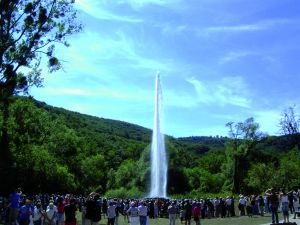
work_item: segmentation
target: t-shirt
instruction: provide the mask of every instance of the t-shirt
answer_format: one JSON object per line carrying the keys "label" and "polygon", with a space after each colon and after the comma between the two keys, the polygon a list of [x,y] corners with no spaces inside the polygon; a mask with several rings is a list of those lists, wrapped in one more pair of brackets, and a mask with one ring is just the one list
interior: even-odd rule
{"label": "t-shirt", "polygon": [[107,214],[108,218],[110,218],[111,219],[116,217],[116,209],[117,205],[112,205],[108,206],[107,210]]}
{"label": "t-shirt", "polygon": [[269,197],[270,202],[273,206],[274,205],[278,204],[278,196],[275,194],[271,194]]}
{"label": "t-shirt", "polygon": [[239,204],[244,205],[246,204],[246,200],[243,198],[242,197],[239,201]]}
{"label": "t-shirt", "polygon": [[31,208],[30,206],[23,205],[22,208],[21,206],[19,210],[20,214],[20,219],[29,220],[30,217],[28,216],[30,216]]}
{"label": "t-shirt", "polygon": [[19,207],[19,203],[21,195],[21,193],[14,193],[10,195],[10,199],[11,205],[10,203],[10,208],[17,208]]}
{"label": "t-shirt", "polygon": [[138,208],[136,207],[130,207],[127,211],[128,214],[129,212],[129,215],[134,217],[138,216]]}
{"label": "t-shirt", "polygon": [[64,207],[65,217],[65,221],[68,222],[72,222],[76,221],[76,215],[77,207],[73,204],[69,204]]}
{"label": "t-shirt", "polygon": [[138,208],[138,211],[140,216],[147,216],[147,207],[146,206],[142,204],[142,206],[141,204]]}
{"label": "t-shirt", "polygon": [[40,209],[36,207],[34,208],[33,217],[33,221],[37,221],[41,219],[42,214]]}
{"label": "t-shirt", "polygon": [[169,214],[176,214],[178,211],[177,207],[174,205],[172,205],[168,207],[168,210]]}
{"label": "t-shirt", "polygon": [[[49,220],[51,220],[54,214],[58,213],[57,212],[56,208],[52,207],[52,208],[49,207],[48,209],[47,207],[46,214]],[[56,217],[53,218],[53,223],[57,222],[56,221]]]}

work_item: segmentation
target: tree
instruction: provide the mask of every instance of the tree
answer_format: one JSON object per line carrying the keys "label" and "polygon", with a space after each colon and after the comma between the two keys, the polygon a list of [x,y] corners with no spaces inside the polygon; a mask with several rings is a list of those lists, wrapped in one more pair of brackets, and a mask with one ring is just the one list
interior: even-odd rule
{"label": "tree", "polygon": [[247,171],[249,164],[247,157],[254,148],[257,142],[262,138],[263,134],[259,130],[259,124],[255,122],[253,118],[249,118],[242,122],[237,123],[231,122],[227,123],[226,126],[229,127],[229,135],[231,140],[226,143],[226,148],[225,152],[226,156],[226,162],[224,166],[229,183],[226,184],[232,192],[236,193],[240,193],[242,186],[242,182],[247,173]]}
{"label": "tree", "polygon": [[[9,106],[13,95],[20,93],[28,94],[28,89],[32,86],[41,86],[42,81],[40,65],[47,59],[47,65],[51,73],[61,68],[61,64],[54,52],[56,44],[61,44],[69,46],[66,40],[68,36],[81,30],[81,25],[76,22],[76,12],[73,7],[74,0],[0,0],[0,109],[2,112],[0,140],[1,147],[0,156],[0,171],[2,171],[1,178],[11,177],[6,172],[10,171],[12,162],[9,147],[9,139],[7,129],[7,123],[9,116]],[[10,185],[8,179],[5,184]]]}
{"label": "tree", "polygon": [[289,107],[283,111],[281,115],[282,117],[280,120],[280,126],[282,134],[286,135],[289,137],[292,147],[297,146],[300,148],[300,117],[297,116],[295,112],[295,106],[293,107]]}

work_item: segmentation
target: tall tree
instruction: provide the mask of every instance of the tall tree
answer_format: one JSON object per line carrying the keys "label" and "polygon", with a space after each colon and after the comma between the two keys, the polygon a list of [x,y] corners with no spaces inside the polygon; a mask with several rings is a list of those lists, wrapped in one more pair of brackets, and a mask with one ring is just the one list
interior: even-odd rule
{"label": "tall tree", "polygon": [[9,116],[9,106],[13,95],[20,93],[27,93],[30,86],[41,86],[42,81],[40,65],[47,59],[47,65],[51,73],[61,68],[60,62],[56,56],[54,51],[57,44],[69,45],[66,40],[69,35],[80,31],[81,25],[76,22],[76,11],[73,7],[74,0],[0,0],[0,109],[2,112],[0,140],[1,149],[0,154],[0,163],[1,179],[6,178],[5,184],[10,185],[10,181],[6,180],[11,176],[7,173],[11,171],[12,161],[9,146],[9,138],[7,130],[7,123]]}
{"label": "tall tree", "polygon": [[297,115],[295,111],[295,106],[293,107],[289,107],[282,112],[281,115],[280,123],[281,133],[288,136],[291,144],[292,146],[290,147],[298,146],[296,147],[300,148],[300,117],[298,116]]}
{"label": "tall tree", "polygon": [[226,151],[225,149],[226,157],[226,162],[225,167],[228,178],[230,182],[229,186],[233,193],[238,193],[241,191],[243,191],[242,182],[247,173],[247,170],[249,166],[248,157],[250,153],[254,148],[256,144],[261,138],[263,134],[259,130],[259,124],[255,122],[253,118],[249,118],[242,122],[236,123],[230,122],[225,125],[229,128],[229,135],[231,140],[226,143]]}

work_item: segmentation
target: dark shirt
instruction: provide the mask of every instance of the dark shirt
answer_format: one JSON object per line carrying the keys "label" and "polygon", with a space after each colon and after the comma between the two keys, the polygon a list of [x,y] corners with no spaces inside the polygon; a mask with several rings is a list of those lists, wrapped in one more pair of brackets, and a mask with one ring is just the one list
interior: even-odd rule
{"label": "dark shirt", "polygon": [[77,207],[73,204],[68,204],[70,205],[66,205],[64,208],[65,214],[65,221],[68,222],[72,222],[76,221],[76,215]]}

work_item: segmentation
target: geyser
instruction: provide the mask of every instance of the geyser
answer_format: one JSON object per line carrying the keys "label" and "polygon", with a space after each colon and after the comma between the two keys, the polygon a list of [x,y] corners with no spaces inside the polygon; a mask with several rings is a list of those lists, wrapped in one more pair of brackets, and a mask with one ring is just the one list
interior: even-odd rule
{"label": "geyser", "polygon": [[154,120],[154,124],[152,137],[151,154],[151,182],[150,197],[167,197],[166,189],[167,187],[167,163],[165,147],[164,136],[162,132],[162,90],[160,82],[160,75],[161,74],[157,73],[155,83],[155,103]]}

